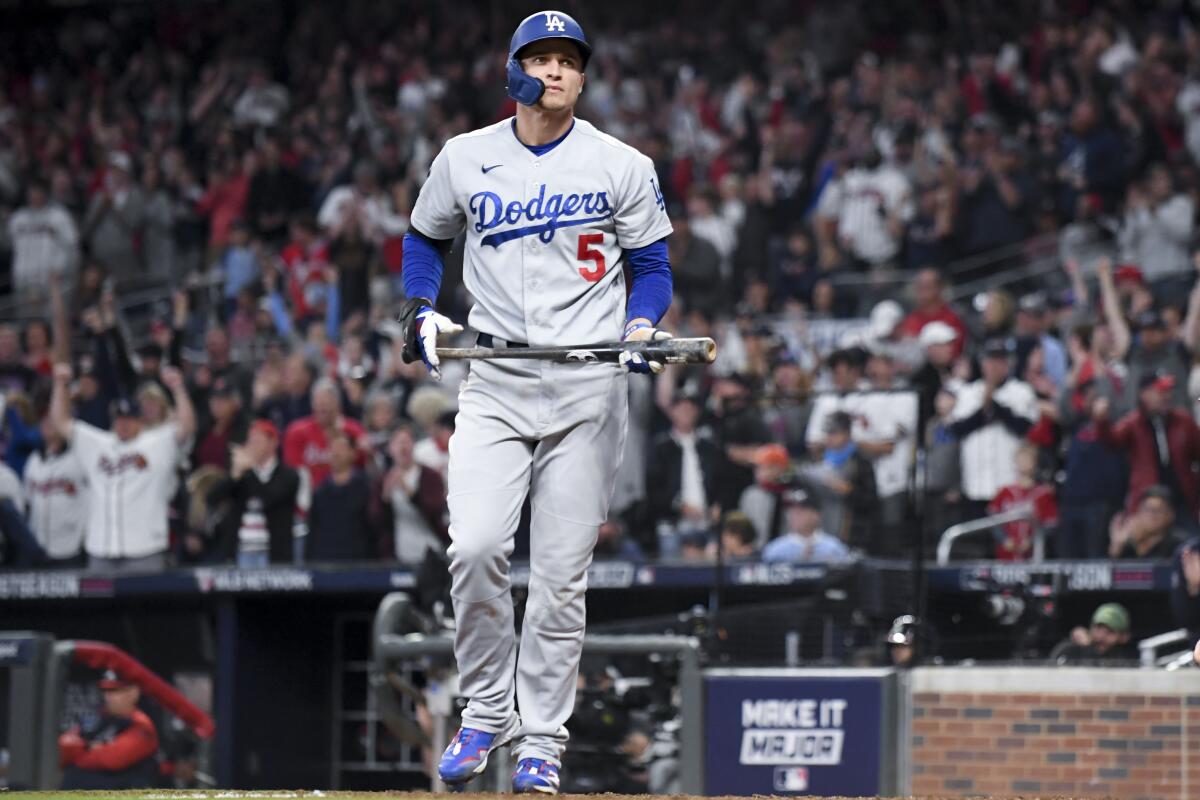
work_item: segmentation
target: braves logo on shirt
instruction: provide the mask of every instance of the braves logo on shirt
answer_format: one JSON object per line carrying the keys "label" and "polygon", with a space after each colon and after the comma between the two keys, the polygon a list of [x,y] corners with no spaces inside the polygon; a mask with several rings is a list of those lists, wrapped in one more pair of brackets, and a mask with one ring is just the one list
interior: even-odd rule
{"label": "braves logo on shirt", "polygon": [[123,473],[127,471],[145,471],[149,466],[147,458],[138,452],[123,455],[118,459],[114,460],[106,455],[102,455],[99,460],[99,468],[107,475],[111,476]]}
{"label": "braves logo on shirt", "polygon": [[536,234],[543,243],[550,243],[558,229],[606,220],[613,215],[613,209],[605,191],[566,194],[557,193],[547,196],[546,186],[542,185],[537,196],[524,203],[516,200],[507,202],[498,193],[487,191],[477,192],[470,197],[469,209],[475,220],[473,229],[479,233],[497,228],[503,224],[516,225],[524,221],[536,224],[508,229],[485,235],[481,240],[482,245],[498,248],[504,242]]}
{"label": "braves logo on shirt", "polygon": [[75,496],[78,491],[77,485],[74,481],[67,479],[51,479],[45,481],[31,480],[28,484],[31,492],[37,494],[47,495],[59,493],[69,496]]}

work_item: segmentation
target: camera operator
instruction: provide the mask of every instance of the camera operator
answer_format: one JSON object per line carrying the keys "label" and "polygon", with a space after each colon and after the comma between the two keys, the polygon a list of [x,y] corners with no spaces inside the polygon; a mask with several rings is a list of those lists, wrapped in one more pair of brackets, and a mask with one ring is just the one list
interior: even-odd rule
{"label": "camera operator", "polygon": [[1069,637],[1058,644],[1051,652],[1049,659],[1053,665],[1078,665],[1083,664],[1102,665],[1112,662],[1133,661],[1137,660],[1137,652],[1131,644],[1131,622],[1129,613],[1121,604],[1107,603],[1098,607],[1092,615],[1090,627],[1086,628],[1079,626],[1073,629]]}

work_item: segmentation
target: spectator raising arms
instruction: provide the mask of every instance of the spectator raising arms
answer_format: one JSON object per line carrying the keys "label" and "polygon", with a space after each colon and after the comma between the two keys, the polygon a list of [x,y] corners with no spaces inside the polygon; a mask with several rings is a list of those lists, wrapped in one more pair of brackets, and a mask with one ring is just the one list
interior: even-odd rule
{"label": "spectator raising arms", "polygon": [[89,486],[86,520],[85,547],[91,568],[106,571],[160,570],[165,567],[168,544],[168,505],[176,487],[176,472],[181,456],[195,431],[195,416],[180,370],[168,366],[161,375],[172,393],[176,409],[174,422],[144,431],[135,402],[124,398],[114,401],[110,412],[115,424],[112,433],[72,418],[69,391],[71,372],[69,365],[59,364],[55,367],[50,413],[52,426],[77,454]]}
{"label": "spectator raising arms", "polygon": [[1137,406],[1114,425],[1110,418],[1108,398],[1098,397],[1092,402],[1092,416],[1096,420],[1098,437],[1100,441],[1124,454],[1129,461],[1130,475],[1126,506],[1132,511],[1150,486],[1162,484],[1166,486],[1177,517],[1188,529],[1195,529],[1200,508],[1200,485],[1194,467],[1200,460],[1200,428],[1186,410],[1170,407],[1170,399],[1175,387],[1174,377],[1168,374],[1142,376],[1137,387]]}

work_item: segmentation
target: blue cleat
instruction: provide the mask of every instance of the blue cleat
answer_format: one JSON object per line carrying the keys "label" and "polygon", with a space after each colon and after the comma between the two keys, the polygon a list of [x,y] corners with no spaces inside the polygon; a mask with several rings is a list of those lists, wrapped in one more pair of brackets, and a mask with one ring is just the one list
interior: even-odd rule
{"label": "blue cleat", "polygon": [[501,734],[493,733],[466,727],[459,729],[443,754],[438,766],[438,774],[442,781],[449,786],[457,786],[466,783],[485,771],[489,754],[492,749],[505,745],[511,740],[511,733]]}
{"label": "blue cleat", "polygon": [[535,758],[526,758],[519,761],[513,775],[513,793],[532,793],[557,794],[559,790],[559,774],[558,767],[551,762]]}

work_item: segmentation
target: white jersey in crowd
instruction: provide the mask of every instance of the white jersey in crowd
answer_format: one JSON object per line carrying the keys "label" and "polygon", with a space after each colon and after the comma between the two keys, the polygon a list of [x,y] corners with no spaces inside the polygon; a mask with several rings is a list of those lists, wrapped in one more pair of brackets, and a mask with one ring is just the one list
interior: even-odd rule
{"label": "white jersey in crowd", "polygon": [[898,255],[902,241],[888,228],[887,217],[896,216],[907,223],[915,214],[910,183],[900,171],[884,164],[873,170],[854,168],[830,184],[822,193],[817,209],[820,216],[837,220],[837,231],[839,239],[847,243],[853,255],[862,260],[874,264],[885,262]]}
{"label": "white jersey in crowd", "polygon": [[8,230],[14,253],[12,270],[14,286],[18,293],[46,287],[51,273],[63,274],[75,269],[79,253],[79,234],[70,214],[58,204],[48,203],[40,208],[24,207],[13,214],[8,221]]}
{"label": "white jersey in crowd", "polygon": [[343,185],[332,190],[323,203],[318,214],[318,223],[322,229],[329,230],[341,225],[344,216],[356,202],[362,204],[367,228],[371,236],[381,239],[386,236],[402,235],[408,228],[409,220],[403,215],[395,212],[388,197],[381,192],[365,197],[352,185]]}
{"label": "white jersey in crowd", "polygon": [[558,146],[537,156],[516,139],[514,118],[450,139],[434,161],[412,214],[412,226],[432,239],[453,239],[466,228],[463,279],[475,302],[468,319],[472,329],[537,347],[619,340],[625,320],[626,291],[622,268],[622,250],[641,248],[669,235],[672,229],[651,160],[579,118]]}
{"label": "white jersey in crowd", "polygon": [[85,548],[89,555],[104,558],[139,558],[166,551],[168,544],[168,505],[177,485],[176,470],[180,454],[176,424],[170,423],[145,430],[129,441],[121,442],[115,434],[75,420],[72,425],[71,446],[76,450],[89,484]]}
{"label": "white jersey in crowd", "polygon": [[412,498],[411,493],[415,491],[419,483],[421,467],[415,464],[403,477],[404,486],[393,491],[389,498],[393,512],[394,553],[396,560],[406,564],[421,564],[429,548],[441,554],[446,548],[440,540]]}
{"label": "white jersey in crowd", "polygon": [[76,556],[82,547],[87,515],[87,479],[76,452],[72,447],[57,454],[43,454],[37,451],[28,458],[24,472],[24,485],[28,507],[28,519],[31,529],[39,543],[51,558],[62,559]]}
{"label": "white jersey in crowd", "polygon": [[[991,501],[1002,487],[1017,482],[1015,456],[1022,439],[999,422],[994,421],[970,433],[961,441],[960,454],[963,493],[966,498],[976,501]],[[1034,423],[1038,415],[1036,394],[1028,383],[1010,378],[993,393],[994,399],[1018,416]],[[955,422],[971,417],[982,407],[985,390],[985,381],[978,380],[964,386],[958,394],[951,420]]]}
{"label": "white jersey in crowd", "polygon": [[918,399],[916,393],[911,391],[877,392],[866,391],[844,394],[822,394],[815,399],[806,432],[806,442],[810,447],[823,442],[825,422],[830,414],[840,411],[850,414],[853,420],[851,431],[852,440],[859,443],[894,442],[893,452],[872,459],[878,497],[885,498],[908,490],[910,470],[915,449],[915,435],[918,419]]}

